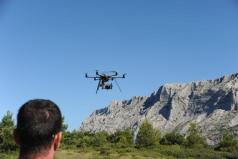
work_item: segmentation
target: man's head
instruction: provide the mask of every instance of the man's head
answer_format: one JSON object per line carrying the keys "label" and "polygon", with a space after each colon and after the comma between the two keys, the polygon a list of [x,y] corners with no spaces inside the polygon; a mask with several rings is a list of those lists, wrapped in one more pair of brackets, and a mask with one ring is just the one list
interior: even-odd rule
{"label": "man's head", "polygon": [[17,127],[15,131],[15,138],[17,142],[20,146],[20,155],[31,155],[46,152],[53,147],[55,151],[58,148],[61,137],[62,120],[62,116],[59,108],[56,104],[49,100],[37,99],[35,100],[31,100],[24,104],[19,110],[17,117]]}

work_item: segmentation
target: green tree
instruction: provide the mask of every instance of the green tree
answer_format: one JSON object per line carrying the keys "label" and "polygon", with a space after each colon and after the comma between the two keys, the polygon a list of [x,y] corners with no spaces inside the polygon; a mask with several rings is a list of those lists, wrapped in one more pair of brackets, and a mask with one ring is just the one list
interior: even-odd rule
{"label": "green tree", "polygon": [[168,133],[163,136],[160,142],[161,144],[166,145],[177,145],[175,144],[179,145],[183,145],[185,143],[185,139],[183,135],[181,135],[178,133],[174,131],[169,133]]}
{"label": "green tree", "polygon": [[118,131],[108,136],[107,140],[111,143],[113,143],[120,147],[127,147],[132,145],[133,141],[133,135],[131,130],[129,129],[124,129],[126,130]]}
{"label": "green tree", "polygon": [[[88,132],[80,132],[75,130],[71,132],[67,131],[68,132],[63,132],[63,135],[61,143],[62,143],[62,147],[65,148],[69,149],[74,148],[80,148],[91,147],[95,145],[100,144],[100,141],[97,141],[96,137],[95,137],[96,135],[92,133]],[[99,137],[101,135],[98,135],[98,139]],[[100,140],[99,138],[98,140]]]}
{"label": "green tree", "polygon": [[186,139],[186,145],[189,146],[193,146],[202,145],[202,146],[206,145],[204,138],[201,135],[201,134],[198,129],[196,124],[195,123],[191,123],[189,128],[188,130],[188,134],[189,134]]}
{"label": "green tree", "polygon": [[73,132],[64,132],[63,134],[62,143],[62,147],[67,148],[78,148],[95,147],[99,147],[107,144],[108,143],[107,138],[108,138],[108,134],[105,132],[104,131],[95,133],[85,132],[71,131]]}
{"label": "green tree", "polygon": [[63,115],[62,120],[62,132],[66,132],[68,128],[68,124],[65,123],[65,117]]}
{"label": "green tree", "polygon": [[223,136],[221,142],[219,144],[217,149],[222,151],[226,151],[231,152],[237,150],[238,150],[238,142],[235,138],[234,134],[230,131],[229,130],[225,130],[223,134]]}
{"label": "green tree", "polygon": [[3,152],[7,152],[12,151],[17,149],[17,145],[15,143],[13,136],[13,132],[15,128],[14,121],[12,117],[14,115],[8,111],[4,117],[2,119],[0,123],[0,151]]}
{"label": "green tree", "polygon": [[153,128],[153,126],[147,121],[149,120],[145,120],[142,124],[139,129],[139,131],[137,135],[136,143],[137,147],[149,147],[154,146],[159,143],[160,137],[160,131]]}
{"label": "green tree", "polygon": [[107,144],[108,133],[104,131],[100,131],[102,132],[97,132],[92,136],[93,138],[93,140],[91,144],[90,145],[95,147],[99,147]]}
{"label": "green tree", "polygon": [[119,142],[117,142],[121,145],[120,146],[124,147],[131,146],[133,142],[133,135],[131,130],[129,129],[125,129],[124,131],[120,131],[119,134]]}
{"label": "green tree", "polygon": [[60,147],[67,148],[71,148],[76,147],[78,138],[80,138],[77,136],[79,136],[76,131],[68,132],[70,131],[66,131],[64,132],[63,133],[61,143],[62,146]]}

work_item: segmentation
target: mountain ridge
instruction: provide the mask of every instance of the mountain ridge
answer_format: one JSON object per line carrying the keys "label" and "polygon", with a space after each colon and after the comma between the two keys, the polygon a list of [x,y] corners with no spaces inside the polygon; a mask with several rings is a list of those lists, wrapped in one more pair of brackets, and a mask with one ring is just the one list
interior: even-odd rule
{"label": "mountain ridge", "polygon": [[222,130],[229,129],[238,135],[238,73],[234,74],[228,75],[212,80],[195,81],[188,83],[179,83],[165,84],[161,86],[149,96],[135,96],[128,100],[114,101],[107,107],[95,111],[83,122],[80,128],[80,131],[91,131],[89,132],[105,131],[112,133],[119,130],[130,128],[136,133],[141,123],[146,119],[156,128],[159,128],[162,133],[166,133],[175,130],[182,134],[186,135],[189,124],[193,122],[198,125],[203,135],[207,139],[208,144],[213,145],[218,143],[222,135]]}

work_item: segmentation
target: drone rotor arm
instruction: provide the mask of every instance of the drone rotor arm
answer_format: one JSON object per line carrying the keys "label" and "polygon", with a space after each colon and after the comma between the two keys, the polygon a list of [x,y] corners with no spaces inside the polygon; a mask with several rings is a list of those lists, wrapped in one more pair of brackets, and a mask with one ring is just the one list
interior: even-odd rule
{"label": "drone rotor arm", "polygon": [[85,75],[86,78],[92,78],[98,80],[101,78],[97,76],[91,76]]}
{"label": "drone rotor arm", "polygon": [[126,77],[122,76],[120,77],[112,77],[113,79],[124,78]]}
{"label": "drone rotor arm", "polygon": [[112,78],[115,78],[113,79],[118,78],[125,78],[126,74],[122,74],[124,75],[118,77],[116,76],[112,76]]}

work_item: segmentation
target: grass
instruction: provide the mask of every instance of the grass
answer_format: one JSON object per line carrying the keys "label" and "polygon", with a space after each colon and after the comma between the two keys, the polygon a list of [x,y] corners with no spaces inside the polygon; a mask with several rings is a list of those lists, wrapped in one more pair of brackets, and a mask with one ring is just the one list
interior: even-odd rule
{"label": "grass", "polygon": [[212,150],[214,149],[197,147],[193,148],[186,148],[181,146],[175,145],[168,146],[162,145],[159,146],[155,148],[145,149],[138,149],[130,147],[128,148],[100,148],[90,149],[68,150],[61,150],[57,153],[56,158],[57,159],[63,159],[65,158],[70,159],[74,159],[78,158],[83,159],[238,159],[238,153],[234,152],[234,153],[216,151]]}
{"label": "grass", "polygon": [[[142,149],[138,149],[131,147],[126,148],[108,147],[91,148],[77,149],[62,149],[58,150],[56,154],[55,159],[238,159],[238,152],[231,153],[225,152],[216,151],[212,150],[214,149],[197,147],[193,148],[186,148],[181,146],[175,145],[168,146],[164,145],[161,145],[155,148]],[[17,152],[13,152],[15,153],[5,154],[0,154],[0,159],[16,159],[17,157]]]}
{"label": "grass", "polygon": [[[79,152],[70,150],[64,151],[66,150],[61,150],[57,152],[55,159],[95,159],[149,159],[156,158],[167,159],[169,158],[159,154],[158,154],[150,156],[150,152],[145,152],[141,153],[141,152],[137,150],[130,152],[121,152],[124,150],[113,150],[109,149],[105,150],[94,150],[90,149],[92,150],[81,151]],[[170,158],[173,159],[174,159],[174,157]]]}

